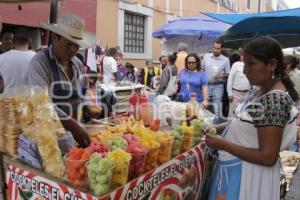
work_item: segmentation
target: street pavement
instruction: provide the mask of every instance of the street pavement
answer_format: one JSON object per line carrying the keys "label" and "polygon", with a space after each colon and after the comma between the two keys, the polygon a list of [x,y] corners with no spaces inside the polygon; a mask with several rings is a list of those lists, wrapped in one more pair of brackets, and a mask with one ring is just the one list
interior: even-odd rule
{"label": "street pavement", "polygon": [[293,177],[292,182],[290,186],[290,188],[285,197],[284,200],[300,200],[300,166],[298,166],[298,168],[296,172]]}

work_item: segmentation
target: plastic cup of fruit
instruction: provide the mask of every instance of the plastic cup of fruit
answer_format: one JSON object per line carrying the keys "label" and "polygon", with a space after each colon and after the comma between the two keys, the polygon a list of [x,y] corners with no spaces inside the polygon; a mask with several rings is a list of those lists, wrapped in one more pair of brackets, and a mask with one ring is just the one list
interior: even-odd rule
{"label": "plastic cup of fruit", "polygon": [[[88,187],[94,194],[98,196],[102,196],[106,194],[110,191],[111,187],[112,177],[114,165],[112,167],[106,170],[104,170],[100,168],[94,169],[93,171],[89,171],[88,169]],[[86,163],[87,170],[88,168],[89,163]]]}
{"label": "plastic cup of fruit", "polygon": [[192,145],[193,147],[201,143],[202,139],[202,135],[200,136],[193,136],[192,143]]}
{"label": "plastic cup of fruit", "polygon": [[64,157],[65,164],[66,168],[67,178],[68,182],[75,186],[80,188],[85,189],[87,188],[87,171],[86,164],[88,160],[75,160],[69,159],[69,154],[66,154]]}
{"label": "plastic cup of fruit", "polygon": [[145,153],[131,153],[132,158],[130,162],[129,175],[129,180],[132,180],[144,174],[144,169],[147,155],[148,151],[143,152]]}
{"label": "plastic cup of fruit", "polygon": [[192,145],[192,141],[193,137],[192,135],[184,135],[182,143],[181,150],[182,153],[187,151],[188,150],[189,150]]}
{"label": "plastic cup of fruit", "polygon": [[147,172],[156,168],[157,166],[157,159],[158,155],[159,145],[157,147],[150,149],[149,150],[147,154],[144,171]]}
{"label": "plastic cup of fruit", "polygon": [[113,170],[112,179],[112,185],[115,186],[121,186],[127,183],[128,179],[129,172],[130,160],[128,161],[113,161],[114,166]]}
{"label": "plastic cup of fruit", "polygon": [[174,138],[174,141],[172,147],[171,158],[178,156],[181,152],[181,148],[183,140],[183,136],[176,136],[178,137]]}
{"label": "plastic cup of fruit", "polygon": [[171,157],[172,147],[174,140],[173,138],[165,138],[161,140],[160,146],[158,151],[158,155],[157,162],[159,166],[170,160]]}

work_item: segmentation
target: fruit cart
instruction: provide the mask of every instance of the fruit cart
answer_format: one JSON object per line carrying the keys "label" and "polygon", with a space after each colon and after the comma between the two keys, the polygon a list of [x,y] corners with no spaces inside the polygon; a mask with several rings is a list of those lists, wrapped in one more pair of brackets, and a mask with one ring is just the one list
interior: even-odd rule
{"label": "fruit cart", "polygon": [[[92,127],[90,134],[91,144],[86,148],[79,148],[72,141],[72,135],[64,130],[53,107],[46,91],[40,88],[30,88],[21,92],[13,92],[0,97],[0,109],[6,116],[0,116],[0,151],[4,152],[1,160],[3,168],[1,180],[1,187],[4,192],[3,197],[8,200],[23,199],[60,199],[64,200],[97,199],[104,200],[108,199],[117,200],[121,199],[160,200],[192,200],[200,198],[205,166],[205,146],[201,137],[206,126],[205,118],[200,117],[191,121],[189,126],[186,121],[168,131],[153,130],[155,126],[146,127],[142,120],[137,120],[132,116],[125,120],[121,119],[120,124],[116,124],[109,120],[103,125]],[[208,134],[215,134],[212,127]]]}
{"label": "fruit cart", "polygon": [[92,194],[74,187],[61,179],[57,179],[49,176],[45,173],[28,166],[19,161],[4,154],[2,159],[4,170],[5,180],[5,192],[7,200],[26,199],[34,200],[39,199],[76,200],[85,199],[92,200],[96,199],[103,200],[109,200],[107,199],[117,200],[121,199],[132,200],[138,199],[143,200],[149,199],[150,200],[190,200],[199,199],[201,194],[201,189],[203,177],[204,161],[204,144],[199,144],[186,152],[167,162],[155,169],[133,180],[122,187],[116,188],[106,195],[102,197],[96,197]]}

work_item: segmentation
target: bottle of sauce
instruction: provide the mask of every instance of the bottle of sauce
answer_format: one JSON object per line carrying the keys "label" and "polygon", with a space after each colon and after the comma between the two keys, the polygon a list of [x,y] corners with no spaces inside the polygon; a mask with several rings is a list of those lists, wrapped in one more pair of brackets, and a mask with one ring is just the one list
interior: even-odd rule
{"label": "bottle of sauce", "polygon": [[129,100],[130,106],[130,116],[132,116],[137,120],[141,119],[140,118],[140,116],[138,104],[138,97],[135,91],[133,90]]}
{"label": "bottle of sauce", "polygon": [[140,98],[140,103],[139,101],[140,107],[139,105],[140,109],[140,116],[143,121],[145,126],[150,126],[150,125],[152,121],[152,111],[153,113],[152,106],[149,104],[147,96],[143,91]]}
{"label": "bottle of sauce", "polygon": [[198,114],[199,112],[200,106],[196,99],[196,93],[191,93],[191,97],[189,102],[187,103],[186,108],[186,114],[187,120],[188,122],[192,120],[193,119],[198,118]]}

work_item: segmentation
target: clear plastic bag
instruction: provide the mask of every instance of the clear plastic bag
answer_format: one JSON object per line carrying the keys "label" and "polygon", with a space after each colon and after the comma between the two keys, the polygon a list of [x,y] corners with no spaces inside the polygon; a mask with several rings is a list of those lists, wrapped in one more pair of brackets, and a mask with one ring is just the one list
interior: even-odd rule
{"label": "clear plastic bag", "polygon": [[64,135],[64,130],[62,125],[59,120],[53,104],[49,98],[47,90],[37,87],[22,87],[20,88],[6,91],[0,98],[4,102],[5,114],[2,120],[5,120],[5,125],[3,133],[5,139],[5,151],[13,156],[17,156],[18,142],[19,135],[23,132],[27,138],[37,144],[37,148],[42,161],[42,166],[45,171],[56,177],[62,177],[65,172],[65,167],[61,156],[62,154],[57,142],[58,138]]}

